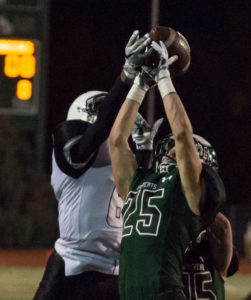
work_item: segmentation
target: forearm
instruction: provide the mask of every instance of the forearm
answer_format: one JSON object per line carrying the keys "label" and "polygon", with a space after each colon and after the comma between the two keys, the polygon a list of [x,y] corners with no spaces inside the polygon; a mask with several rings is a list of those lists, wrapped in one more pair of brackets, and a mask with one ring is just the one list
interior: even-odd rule
{"label": "forearm", "polygon": [[226,277],[228,267],[229,267],[233,254],[232,231],[230,223],[226,217],[219,212],[210,228],[209,240],[212,256],[216,269],[221,273],[222,277]]}
{"label": "forearm", "polygon": [[[86,129],[78,144],[77,144],[72,148],[71,153],[74,162],[82,162],[84,158],[88,158],[92,153],[96,151],[99,147],[108,137],[118,112],[129,90],[130,86],[122,81],[120,77],[118,77],[115,83],[104,101],[100,106],[98,114],[97,121]],[[88,142],[92,140],[94,142]]]}
{"label": "forearm", "polygon": [[202,167],[201,162],[196,149],[193,138],[193,132],[191,123],[184,107],[174,87],[168,69],[164,69],[159,72],[160,79],[158,82],[158,87],[163,100],[165,112],[175,139],[175,147],[176,159],[180,175],[182,185],[189,207],[196,215],[200,215],[200,210],[199,206],[203,191],[200,175],[201,175]]}
{"label": "forearm", "polygon": [[126,99],[122,106],[118,115],[116,119],[109,138],[112,166],[116,187],[119,194],[125,202],[132,178],[137,166],[137,164],[133,154],[129,146],[128,141],[132,128],[136,118],[137,112],[139,108],[139,104],[137,102],[130,99]]}
{"label": "forearm", "polygon": [[[202,169],[202,166],[194,143],[192,126],[185,109],[177,93],[171,89],[168,88],[163,91],[161,91],[162,96],[164,95],[163,99],[164,109],[174,137],[175,139],[175,147],[176,159],[184,192],[190,208],[195,214],[199,215],[200,211],[199,206],[203,191],[200,177]],[[168,81],[172,81],[170,77],[161,80],[166,81],[166,86],[168,87]],[[161,88],[161,85],[157,85]]]}
{"label": "forearm", "polygon": [[100,135],[103,135],[103,141],[108,138],[109,135],[112,127],[120,109],[127,95],[130,88],[130,85],[122,81],[119,76],[113,86],[104,102],[102,103],[98,112],[97,121],[93,124],[93,128],[99,131]]}
{"label": "forearm", "polygon": [[125,201],[128,193],[133,176],[137,167],[137,164],[134,156],[129,147],[124,145],[118,145],[114,147],[111,143],[110,148],[112,167],[113,174],[117,191],[122,200]]}
{"label": "forearm", "polygon": [[132,131],[140,105],[145,95],[145,91],[141,89],[138,85],[134,83],[127,96],[127,98],[124,102],[119,112],[112,129],[109,140],[110,144],[110,149],[113,172],[117,190],[124,201],[125,201],[127,196],[132,178],[137,167],[136,160],[130,148],[128,143],[128,139]]}
{"label": "forearm", "polygon": [[126,99],[123,104],[117,117],[113,126],[110,136],[110,142],[112,146],[113,147],[117,147],[122,145],[127,148],[128,143],[128,139],[132,130],[136,117],[139,108],[139,104],[137,102],[130,99]]}
{"label": "forearm", "polygon": [[189,119],[185,109],[177,93],[176,92],[172,92],[164,96],[163,101],[165,112],[171,128],[172,132],[176,140],[182,140],[187,137],[191,139],[193,132],[190,120]]}

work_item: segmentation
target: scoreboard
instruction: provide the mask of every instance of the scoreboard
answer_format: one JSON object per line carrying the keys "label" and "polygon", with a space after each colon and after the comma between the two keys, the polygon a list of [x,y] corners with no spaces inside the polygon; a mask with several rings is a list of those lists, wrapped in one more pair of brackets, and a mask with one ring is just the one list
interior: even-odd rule
{"label": "scoreboard", "polygon": [[[8,120],[8,124],[18,131],[20,140],[19,143],[27,143],[32,151],[32,157],[31,162],[34,166],[38,174],[44,170],[46,158],[46,127],[47,117],[46,113],[47,99],[48,34],[49,34],[49,22],[50,0],[0,0],[0,120]],[[0,136],[5,137],[5,133],[1,129]]]}
{"label": "scoreboard", "polygon": [[38,40],[30,39],[22,39],[0,38],[0,113],[9,114],[33,115],[37,113],[38,108],[39,86],[40,64],[40,43]]}

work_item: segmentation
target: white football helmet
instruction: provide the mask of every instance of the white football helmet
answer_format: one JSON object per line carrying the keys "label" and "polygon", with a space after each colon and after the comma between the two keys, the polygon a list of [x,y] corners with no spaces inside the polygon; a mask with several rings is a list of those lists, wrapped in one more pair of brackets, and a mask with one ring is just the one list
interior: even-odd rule
{"label": "white football helmet", "polygon": [[97,108],[98,106],[105,97],[107,94],[107,92],[101,91],[90,91],[81,95],[74,100],[69,109],[67,115],[67,120],[81,120],[85,121],[89,123],[93,123],[96,121],[97,117]]}

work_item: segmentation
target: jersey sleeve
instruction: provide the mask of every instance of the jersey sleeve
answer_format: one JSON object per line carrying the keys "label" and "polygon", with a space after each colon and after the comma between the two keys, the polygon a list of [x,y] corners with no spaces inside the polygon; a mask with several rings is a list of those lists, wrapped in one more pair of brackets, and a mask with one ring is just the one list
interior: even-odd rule
{"label": "jersey sleeve", "polygon": [[83,159],[81,163],[75,163],[72,161],[71,150],[74,145],[84,136],[86,130],[90,125],[89,123],[79,120],[69,120],[71,121],[66,121],[59,124],[55,129],[52,136],[53,140],[53,144],[55,159],[59,168],[66,174],[74,178],[77,178],[83,174],[89,167],[93,162],[96,156],[97,152],[94,152],[85,159],[83,155]]}
{"label": "jersey sleeve", "polygon": [[125,99],[130,87],[126,84],[121,81],[119,76],[115,82],[115,83],[110,91],[102,102],[99,107],[97,119],[95,123],[88,127],[84,134],[74,146],[72,147],[71,152],[72,158],[75,163],[83,163],[83,157],[87,158],[93,153],[98,150],[99,147],[108,137],[116,117],[122,104]]}
{"label": "jersey sleeve", "polygon": [[118,77],[109,93],[100,105],[96,122],[92,124],[79,120],[65,121],[58,125],[53,133],[53,142],[55,153],[55,158],[59,167],[63,172],[72,177],[77,178],[83,174],[88,169],[95,159],[97,153],[100,146],[108,137],[118,112],[129,90],[130,86],[121,81],[120,77]]}
{"label": "jersey sleeve", "polygon": [[203,208],[202,215],[201,215],[206,226],[210,225],[213,221],[217,213],[222,210],[226,200],[226,193],[224,184],[218,173],[213,170],[213,169],[206,165],[203,165],[202,174],[206,184],[206,196],[205,207]]}

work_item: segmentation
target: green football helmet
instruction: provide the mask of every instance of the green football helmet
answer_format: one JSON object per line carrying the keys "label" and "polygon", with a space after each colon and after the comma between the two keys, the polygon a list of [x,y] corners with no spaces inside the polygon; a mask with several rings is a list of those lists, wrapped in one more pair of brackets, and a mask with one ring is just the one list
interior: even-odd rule
{"label": "green football helmet", "polygon": [[[170,133],[169,136],[157,142],[156,146],[155,147],[153,159],[153,166],[156,172],[162,172],[167,168],[163,165],[167,165],[167,163],[162,163],[162,160],[163,156],[167,156],[170,160],[170,164],[176,164],[176,160],[174,158],[167,155],[171,148],[174,147],[175,142],[174,140],[174,136]],[[195,145],[202,163],[203,163],[211,167],[216,171],[218,172],[218,162],[216,153],[214,149],[210,143],[202,137],[198,135],[194,134],[193,135]]]}

